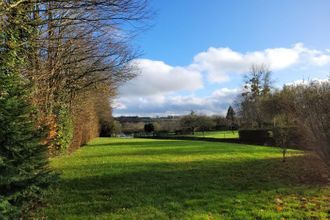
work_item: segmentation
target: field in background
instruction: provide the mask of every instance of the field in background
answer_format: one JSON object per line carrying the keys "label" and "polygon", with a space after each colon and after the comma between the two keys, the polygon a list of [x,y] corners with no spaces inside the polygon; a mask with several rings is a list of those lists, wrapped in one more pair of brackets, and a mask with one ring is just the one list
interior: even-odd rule
{"label": "field in background", "polygon": [[238,131],[207,131],[203,133],[204,132],[195,132],[195,134],[190,136],[200,137],[211,138],[219,138],[223,139],[230,138],[239,138]]}
{"label": "field in background", "polygon": [[51,163],[52,167],[62,174],[59,185],[50,192],[47,207],[40,211],[39,215],[59,219],[193,219],[301,219],[305,218],[326,219],[329,212],[330,187],[320,180],[320,176],[324,171],[324,167],[317,164],[307,164],[302,152],[289,150],[287,164],[281,161],[281,151],[276,148],[258,146],[197,141],[98,138],[72,155],[53,159]]}

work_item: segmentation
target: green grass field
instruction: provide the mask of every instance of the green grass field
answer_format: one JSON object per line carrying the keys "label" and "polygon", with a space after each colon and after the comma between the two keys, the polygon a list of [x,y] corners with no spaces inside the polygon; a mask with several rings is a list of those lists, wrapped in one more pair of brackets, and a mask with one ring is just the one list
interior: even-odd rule
{"label": "green grass field", "polygon": [[198,137],[213,138],[239,138],[238,131],[205,131],[203,135],[203,132],[195,132],[195,135],[192,136]]}
{"label": "green grass field", "polygon": [[52,160],[51,165],[54,169],[61,173],[60,182],[49,192],[48,205],[38,213],[40,217],[46,217],[50,219],[245,219],[325,219],[329,218],[330,188],[326,184],[318,181],[320,173],[324,167],[317,165],[306,165],[304,156],[301,152],[289,150],[287,163],[281,162],[281,154],[279,149],[267,147],[222,143],[214,143],[198,141],[161,140],[143,139],[122,139],[100,138],[93,141],[70,156],[63,156]]}

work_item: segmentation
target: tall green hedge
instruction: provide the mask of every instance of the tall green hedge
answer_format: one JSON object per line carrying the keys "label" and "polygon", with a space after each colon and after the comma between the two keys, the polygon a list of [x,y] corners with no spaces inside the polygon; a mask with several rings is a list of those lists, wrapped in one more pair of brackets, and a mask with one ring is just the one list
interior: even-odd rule
{"label": "tall green hedge", "polygon": [[58,146],[58,153],[66,152],[66,151],[69,147],[72,141],[73,136],[74,128],[72,117],[70,113],[69,108],[64,106],[59,109],[58,115],[58,119],[57,124],[58,122],[57,136],[55,141],[55,145]]}

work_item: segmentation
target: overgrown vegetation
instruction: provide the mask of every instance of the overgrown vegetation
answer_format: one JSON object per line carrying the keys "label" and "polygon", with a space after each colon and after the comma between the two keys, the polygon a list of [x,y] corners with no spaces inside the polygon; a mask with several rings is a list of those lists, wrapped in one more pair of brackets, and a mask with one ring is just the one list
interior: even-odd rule
{"label": "overgrown vegetation", "polygon": [[330,103],[330,79],[322,81],[313,81],[302,84],[292,85],[285,85],[282,89],[278,90],[272,89],[270,70],[263,65],[259,66],[252,66],[250,73],[246,77],[244,91],[238,102],[239,116],[241,127],[249,129],[261,128],[272,131],[272,139],[275,144],[283,149],[283,156],[285,156],[286,149],[290,146],[298,146],[302,149],[314,150],[329,166],[330,158]]}
{"label": "overgrown vegetation", "polygon": [[[137,30],[144,27],[143,23],[148,17],[148,2],[143,0],[125,0],[95,1],[89,0],[77,1],[69,0],[57,1],[49,0],[43,1],[23,0],[1,0],[0,5],[0,148],[0,167],[1,171],[0,194],[0,219],[26,217],[27,207],[35,206],[41,196],[41,188],[47,185],[47,157],[73,151],[93,138],[99,136],[101,128],[105,123],[111,121],[111,110],[110,103],[119,84],[135,76],[135,68],[130,61],[137,56],[130,44],[130,39],[135,35]],[[127,24],[132,25],[129,29]]]}
{"label": "overgrown vegetation", "polygon": [[291,142],[296,142],[305,149],[311,150],[315,152],[330,166],[330,88],[330,77],[329,79],[321,82],[316,81],[312,81],[305,84],[286,86],[280,91],[275,92],[271,97],[269,101],[274,103],[277,108],[277,112],[275,112],[274,122],[278,127],[284,124],[286,128],[295,128],[293,129],[287,129],[289,137]]}

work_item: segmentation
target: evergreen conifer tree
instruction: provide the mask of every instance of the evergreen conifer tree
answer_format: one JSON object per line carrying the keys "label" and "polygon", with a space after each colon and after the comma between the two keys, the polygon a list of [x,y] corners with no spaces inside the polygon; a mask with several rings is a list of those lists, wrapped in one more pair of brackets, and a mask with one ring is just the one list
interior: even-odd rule
{"label": "evergreen conifer tree", "polygon": [[230,131],[231,130],[235,129],[234,128],[235,120],[235,112],[233,108],[231,107],[233,106],[229,106],[229,109],[228,107],[226,118],[229,124]]}
{"label": "evergreen conifer tree", "polygon": [[[46,186],[50,176],[47,170],[47,150],[46,146],[41,145],[41,133],[37,131],[36,126],[34,122],[36,117],[30,99],[30,87],[29,83],[23,76],[22,69],[27,67],[27,60],[30,36],[34,31],[32,26],[30,25],[27,5],[21,4],[16,7],[0,8],[0,13],[2,17],[0,32],[0,219],[17,219],[26,214],[25,212],[30,209],[40,201],[42,189]],[[12,4],[16,1],[10,1]]]}

